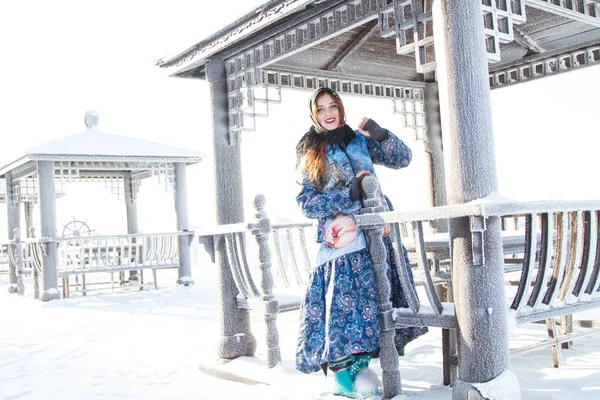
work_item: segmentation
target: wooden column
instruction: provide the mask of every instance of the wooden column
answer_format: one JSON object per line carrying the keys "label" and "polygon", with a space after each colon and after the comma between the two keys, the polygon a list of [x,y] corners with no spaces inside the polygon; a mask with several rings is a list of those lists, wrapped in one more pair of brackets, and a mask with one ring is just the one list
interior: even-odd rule
{"label": "wooden column", "polygon": [[[124,198],[126,206],[127,230],[128,234],[134,234],[139,233],[138,222],[137,201],[132,184],[131,173],[127,172],[124,176]],[[129,281],[139,281],[138,271],[132,270],[134,271],[129,271]]]}
{"label": "wooden column", "polygon": [[[177,218],[177,229],[180,231],[189,231],[187,199],[186,174],[186,163],[174,163],[175,188],[174,195],[176,216]],[[190,243],[190,236],[179,236],[178,240],[179,252],[179,267],[177,283],[187,286],[194,283],[191,270]]]}
{"label": "wooden column", "polygon": [[[435,46],[445,161],[448,204],[461,204],[485,197],[497,191],[497,181],[487,60],[485,48],[482,4],[476,1],[441,0],[434,2],[433,10]],[[475,384],[487,382],[508,371],[516,393],[520,390],[516,377],[509,370],[508,335],[504,294],[503,261],[500,222],[498,217],[482,219],[458,218],[450,221],[449,228],[452,247],[453,291],[458,327],[458,354],[459,374],[453,388],[453,399],[484,399]]]}
{"label": "wooden column", "polygon": [[[8,235],[8,240],[14,240],[15,233],[15,229],[20,230],[20,204],[18,201],[14,201],[13,178],[12,173],[8,172],[5,176],[6,180],[6,197],[7,213]],[[16,272],[17,266],[9,259],[9,284],[8,289],[9,293],[17,293],[17,277]]]}
{"label": "wooden column", "polygon": [[[206,76],[210,86],[213,130],[213,140],[215,179],[215,192],[217,224],[228,224],[244,222],[243,204],[240,144],[236,140],[231,140],[229,128],[227,79],[225,62],[221,56],[214,56],[208,60],[206,68]],[[218,351],[220,357],[227,359],[254,355],[256,348],[256,340],[250,330],[250,323],[249,310],[238,308],[236,299],[237,289],[227,259],[225,240],[217,238],[214,243],[216,260],[219,270],[220,323],[221,335]]]}
{"label": "wooden column", "polygon": [[47,301],[60,298],[60,293],[58,289],[57,266],[57,248],[55,240],[57,236],[56,233],[56,212],[54,180],[54,163],[51,161],[38,161],[37,166],[38,180],[41,226],[41,238],[49,240],[45,245],[45,252],[42,257],[42,290],[41,301]]}

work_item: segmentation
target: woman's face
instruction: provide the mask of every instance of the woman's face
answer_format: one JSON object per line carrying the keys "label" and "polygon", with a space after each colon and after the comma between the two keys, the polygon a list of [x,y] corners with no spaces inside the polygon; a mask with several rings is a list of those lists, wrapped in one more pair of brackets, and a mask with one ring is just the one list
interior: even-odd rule
{"label": "woman's face", "polygon": [[327,130],[332,130],[337,128],[341,125],[340,116],[340,112],[339,108],[337,104],[334,100],[333,96],[326,92],[319,96],[316,102],[317,110],[317,117],[319,122],[321,126]]}

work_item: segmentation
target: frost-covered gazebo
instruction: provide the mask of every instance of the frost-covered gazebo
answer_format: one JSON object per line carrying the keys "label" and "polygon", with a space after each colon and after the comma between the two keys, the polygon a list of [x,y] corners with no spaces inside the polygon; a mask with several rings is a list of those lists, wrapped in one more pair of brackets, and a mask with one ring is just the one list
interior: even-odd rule
{"label": "frost-covered gazebo", "polygon": [[[161,59],[157,66],[170,70],[170,76],[208,81],[211,89],[216,180],[217,223],[228,226],[215,230],[214,241],[224,291],[222,309],[224,315],[219,354],[226,359],[254,353],[255,341],[249,328],[246,308],[238,306],[236,296],[245,290],[238,283],[241,275],[229,266],[225,234],[244,219],[241,187],[240,136],[253,129],[256,117],[269,115],[271,103],[285,101],[281,89],[308,90],[327,85],[343,94],[390,99],[431,155],[434,207],[419,213],[381,213],[367,202],[357,222],[369,231],[374,244],[385,222],[414,224],[418,235],[422,222],[449,221],[449,240],[441,246],[451,259],[452,279],[449,288],[455,304],[442,303],[430,292],[430,308],[421,307],[419,299],[413,298],[409,312],[382,304],[382,364],[385,399],[401,393],[400,376],[392,343],[394,326],[411,325],[439,326],[457,332],[457,352],[448,355],[459,368],[453,391],[454,399],[483,399],[478,387],[502,376],[518,389],[518,382],[510,375],[507,324],[509,312],[519,322],[547,320],[576,310],[599,306],[597,295],[599,264],[595,261],[599,203],[536,203],[500,202],[491,195],[498,190],[491,116],[490,90],[581,68],[600,64],[600,3],[596,0],[493,0],[471,1],[435,0],[271,0],[209,37],[172,56]],[[505,306],[502,234],[500,217],[519,213],[525,219],[525,253],[519,288],[508,311]],[[277,307],[267,295],[265,320],[272,324]],[[270,341],[269,355],[277,362],[278,342]],[[387,284],[379,279],[380,298],[386,298]],[[373,247],[370,254],[379,261],[378,251]],[[268,234],[254,224],[249,229]],[[266,270],[270,260],[262,258]]]}
{"label": "frost-covered gazebo", "polygon": [[[58,277],[63,277],[63,295],[69,296],[69,276],[105,272],[131,271],[134,277],[139,270],[178,267],[178,283],[187,285],[192,282],[189,246],[192,232],[188,229],[186,166],[200,162],[204,155],[192,150],[101,132],[97,128],[99,118],[97,112],[87,112],[85,116],[86,131],[31,148],[24,155],[0,168],[0,178],[5,178],[8,222],[8,237],[13,239],[12,250],[23,247],[22,251],[13,251],[9,265],[10,281],[9,292],[18,292],[18,272],[27,263],[40,270],[43,278],[41,299],[47,301],[60,297]],[[104,182],[108,190],[125,200],[128,235],[72,237],[60,237],[57,231],[56,214],[56,189],[71,182]],[[142,234],[138,233],[137,194],[142,181],[157,175],[166,189],[174,194],[177,232]],[[21,207],[26,204],[27,221],[31,220],[31,205],[39,204],[40,230],[36,238],[26,238],[27,234],[14,236],[21,231]]]}

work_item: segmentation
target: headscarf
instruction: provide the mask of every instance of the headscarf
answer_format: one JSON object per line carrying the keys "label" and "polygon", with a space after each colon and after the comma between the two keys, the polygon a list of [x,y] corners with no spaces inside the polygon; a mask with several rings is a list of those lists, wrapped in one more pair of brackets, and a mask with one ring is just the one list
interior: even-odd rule
{"label": "headscarf", "polygon": [[309,104],[310,116],[314,127],[317,132],[323,133],[327,130],[323,127],[322,127],[316,114],[317,110],[316,102],[318,98],[321,94],[327,93],[332,96],[340,111],[341,125],[345,124],[346,120],[345,109],[342,101],[340,97],[337,92],[330,88],[326,87],[320,87],[315,90],[309,99]]}
{"label": "headscarf", "polygon": [[[341,99],[337,92],[330,88],[326,87],[322,87],[315,90],[309,99],[309,108],[312,125],[308,131],[303,136],[296,147],[297,157],[296,167],[300,164],[302,158],[310,148],[316,148],[324,141],[332,145],[337,145],[344,149],[356,136],[355,132],[346,124],[345,108]],[[342,125],[332,130],[326,130],[320,123],[316,111],[317,111],[316,102],[319,96],[324,93],[327,93],[331,95],[338,106],[340,113],[340,117]]]}

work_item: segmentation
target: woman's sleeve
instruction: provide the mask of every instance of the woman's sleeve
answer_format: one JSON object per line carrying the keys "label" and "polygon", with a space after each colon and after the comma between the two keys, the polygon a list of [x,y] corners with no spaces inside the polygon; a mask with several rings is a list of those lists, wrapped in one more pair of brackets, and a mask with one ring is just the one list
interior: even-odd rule
{"label": "woman's sleeve", "polygon": [[365,137],[369,153],[374,164],[384,165],[389,168],[397,169],[405,167],[409,165],[412,157],[412,153],[405,143],[391,132],[388,131],[388,138],[380,142],[378,142],[369,137]]}
{"label": "woman's sleeve", "polygon": [[357,200],[355,201],[350,198],[350,190],[349,186],[343,186],[323,192],[319,191],[305,176],[301,183],[303,188],[296,198],[297,202],[300,206],[304,215],[308,218],[315,218],[332,216],[342,214],[350,214],[360,209],[360,202]]}

